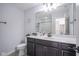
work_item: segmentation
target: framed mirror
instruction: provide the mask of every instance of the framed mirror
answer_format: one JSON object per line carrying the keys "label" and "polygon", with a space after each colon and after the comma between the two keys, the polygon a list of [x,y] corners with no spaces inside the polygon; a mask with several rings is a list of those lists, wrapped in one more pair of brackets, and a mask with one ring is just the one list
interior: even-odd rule
{"label": "framed mirror", "polygon": [[74,35],[74,27],[73,14],[72,15],[73,11],[73,4],[71,3],[66,3],[62,4],[56,8],[54,10],[53,7],[51,11],[43,11],[45,10],[41,11],[38,11],[36,14],[36,32],[49,33],[61,35]]}

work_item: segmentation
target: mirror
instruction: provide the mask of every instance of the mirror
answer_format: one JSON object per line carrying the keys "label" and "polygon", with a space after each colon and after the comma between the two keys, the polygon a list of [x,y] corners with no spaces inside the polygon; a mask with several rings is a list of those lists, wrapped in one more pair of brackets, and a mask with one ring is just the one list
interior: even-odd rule
{"label": "mirror", "polygon": [[51,26],[52,28],[52,19],[51,15],[45,12],[39,12],[36,14],[37,24],[36,22],[37,28],[37,32],[47,33],[51,33],[52,31]]}
{"label": "mirror", "polygon": [[[74,26],[73,25],[73,18],[72,20],[73,15],[72,13],[73,11],[73,7],[72,9],[73,5],[72,3],[65,3],[63,4],[58,7],[54,9],[53,10],[53,7],[51,11],[47,10],[49,11],[43,11],[45,10],[37,12],[36,15],[36,31],[38,32],[45,33],[49,33],[63,35],[73,35],[74,31],[73,30]],[[72,15],[71,15],[71,14],[72,14]]]}

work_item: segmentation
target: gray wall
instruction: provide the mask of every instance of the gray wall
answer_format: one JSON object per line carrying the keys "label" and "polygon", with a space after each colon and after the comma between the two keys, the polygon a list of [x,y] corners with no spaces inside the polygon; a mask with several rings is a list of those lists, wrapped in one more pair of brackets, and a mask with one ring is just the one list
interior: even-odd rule
{"label": "gray wall", "polygon": [[25,30],[24,29],[25,33],[25,34],[35,32],[36,31],[35,24],[36,19],[35,15],[36,13],[39,9],[38,5],[37,7],[33,8],[31,8],[25,11],[24,14],[24,18],[25,16],[24,20],[24,24]]}
{"label": "gray wall", "polygon": [[6,53],[11,51],[15,49],[16,45],[20,43],[19,42],[23,39],[24,39],[24,12],[18,9],[12,5],[10,4],[0,4],[0,21],[5,21],[8,23],[6,24],[1,24],[0,22],[0,54],[2,52]]}
{"label": "gray wall", "polygon": [[77,2],[78,6],[76,6],[76,26],[75,24],[76,31],[75,29],[76,35],[77,40],[76,38],[77,46],[79,46],[79,2],[78,4]]}

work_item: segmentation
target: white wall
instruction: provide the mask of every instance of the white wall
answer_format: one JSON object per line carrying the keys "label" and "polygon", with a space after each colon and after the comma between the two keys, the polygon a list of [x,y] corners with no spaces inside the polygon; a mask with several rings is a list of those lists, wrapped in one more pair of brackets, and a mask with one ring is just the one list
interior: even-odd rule
{"label": "white wall", "polygon": [[19,42],[23,39],[24,39],[24,12],[18,9],[11,4],[0,4],[0,21],[4,20],[5,22],[6,20],[7,24],[1,24],[0,22],[0,54],[2,52],[6,53],[11,51],[15,49],[16,45],[20,43]]}
{"label": "white wall", "polygon": [[32,8],[25,11],[24,16],[25,17],[24,21],[25,27],[24,25],[25,29],[25,34],[35,32],[36,31],[35,26],[35,19],[36,21],[35,16],[36,13],[39,9],[39,7],[34,7],[36,8]]}

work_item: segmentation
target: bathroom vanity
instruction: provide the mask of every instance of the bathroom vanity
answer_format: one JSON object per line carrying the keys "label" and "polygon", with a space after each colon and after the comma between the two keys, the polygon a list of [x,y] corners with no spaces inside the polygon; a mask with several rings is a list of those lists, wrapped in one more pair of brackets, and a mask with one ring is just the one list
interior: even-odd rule
{"label": "bathroom vanity", "polygon": [[[75,52],[74,48],[76,48],[76,43],[74,38],[69,38],[71,37],[67,38],[69,37],[66,38],[64,37],[65,38],[61,37],[63,38],[57,37],[59,38],[54,37],[50,37],[36,36],[27,36],[27,55],[32,56],[76,56],[76,52]],[[70,39],[70,42],[69,40]]]}

